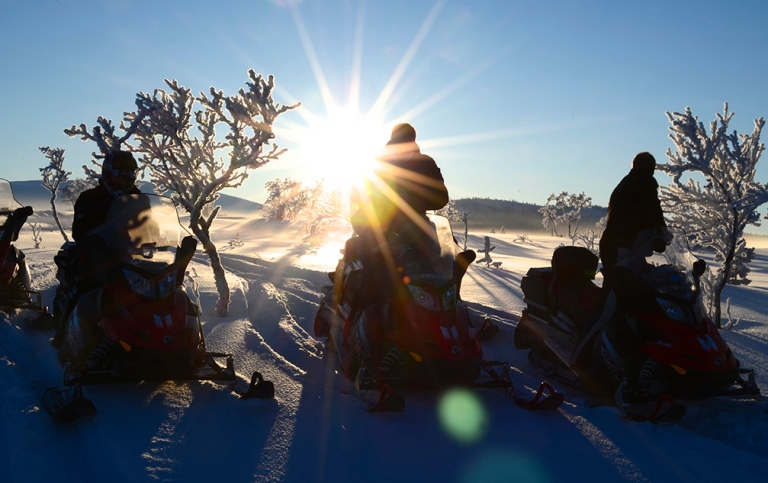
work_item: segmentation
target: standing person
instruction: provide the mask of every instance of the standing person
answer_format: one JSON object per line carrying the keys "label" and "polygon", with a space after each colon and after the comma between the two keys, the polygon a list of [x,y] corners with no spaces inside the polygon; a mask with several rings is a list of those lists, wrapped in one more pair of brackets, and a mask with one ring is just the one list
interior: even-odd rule
{"label": "standing person", "polygon": [[[635,306],[642,307],[653,295],[652,289],[637,277],[647,264],[645,257],[656,251],[664,252],[668,238],[668,234],[658,194],[658,184],[654,177],[656,160],[649,152],[640,152],[633,158],[631,170],[614,189],[609,200],[606,226],[599,243],[603,277],[602,290],[593,317],[583,325],[580,344],[575,349],[574,358],[581,359],[581,352],[591,344],[595,336],[603,330],[610,334],[614,344],[612,350],[621,354],[628,361],[636,351],[637,347],[633,338],[634,331],[628,326],[624,317],[615,317],[615,314],[623,313]],[[611,379],[598,342],[595,346],[588,369],[597,380]],[[645,246],[649,241],[653,241],[652,246]]]}
{"label": "standing person", "polygon": [[608,207],[606,227],[600,240],[600,254],[604,269],[610,270],[616,263],[629,255],[639,234],[646,230],[651,230],[666,237],[666,224],[658,195],[658,184],[654,177],[656,162],[654,157],[649,152],[640,152],[633,158],[631,171],[624,177],[611,194]]}

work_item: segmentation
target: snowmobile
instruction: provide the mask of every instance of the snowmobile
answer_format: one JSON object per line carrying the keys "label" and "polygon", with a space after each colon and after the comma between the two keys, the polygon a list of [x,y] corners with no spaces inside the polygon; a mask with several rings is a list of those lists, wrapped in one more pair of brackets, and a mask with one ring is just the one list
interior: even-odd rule
{"label": "snowmobile", "polygon": [[[635,419],[654,419],[667,412],[681,418],[685,406],[675,407],[677,401],[725,395],[759,396],[753,370],[743,368],[702,308],[700,280],[706,269],[705,262],[691,254],[684,232],[673,232],[668,247],[655,232],[640,234],[631,253],[611,269],[602,289],[594,283],[598,262],[597,256],[584,247],[562,246],[554,251],[550,267],[529,269],[521,284],[526,305],[515,333],[514,343],[517,349],[530,349],[529,362],[549,377],[556,378],[618,407],[625,415]],[[654,254],[653,246],[664,254]]]}
{"label": "snowmobile", "polygon": [[[360,395],[370,391],[380,391],[378,400],[370,401],[368,411],[402,411],[405,401],[393,389],[404,387],[440,387],[454,385],[512,388],[508,365],[503,362],[484,360],[481,339],[482,328],[473,327],[468,310],[459,297],[461,279],[475,258],[474,250],[459,252],[448,220],[443,216],[429,215],[425,222],[431,228],[426,233],[414,224],[399,234],[392,234],[387,242],[371,251],[363,251],[359,237],[353,237],[345,244],[344,255],[335,272],[328,274],[334,284],[325,287],[315,321],[315,336],[326,338],[328,349],[338,355],[342,371],[355,385]],[[550,395],[548,401],[541,392],[536,402],[520,401],[538,409],[559,406],[561,395]]]}
{"label": "snowmobile", "polygon": [[10,183],[4,179],[0,179],[0,310],[9,311],[20,309],[29,309],[42,312],[46,310],[42,304],[42,298],[39,292],[32,290],[30,273],[29,273],[24,255],[13,243],[18,239],[20,229],[34,210],[29,206],[23,206],[15,199]]}
{"label": "snowmobile", "polygon": [[[180,225],[174,203],[168,198],[156,195],[140,194],[117,197],[111,206],[106,221],[91,231],[89,247],[99,249],[85,255],[89,266],[101,270],[101,283],[79,283],[75,289],[69,288],[59,330],[52,344],[57,348],[59,361],[64,368],[63,387],[49,388],[44,399],[48,410],[55,419],[64,420],[76,419],[94,412],[93,404],[82,396],[82,385],[109,382],[148,380],[203,380],[236,381],[232,354],[208,352],[199,315],[200,310],[183,288],[186,267],[194,255],[197,243]],[[244,396],[270,398],[274,396],[274,386],[257,372],[253,376],[249,390]],[[216,360],[221,358],[227,361],[223,368]],[[65,273],[61,279],[78,280]]]}

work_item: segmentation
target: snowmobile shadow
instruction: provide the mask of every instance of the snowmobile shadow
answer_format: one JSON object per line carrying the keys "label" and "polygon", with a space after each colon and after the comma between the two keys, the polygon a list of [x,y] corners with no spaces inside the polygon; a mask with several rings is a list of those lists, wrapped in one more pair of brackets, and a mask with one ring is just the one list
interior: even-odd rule
{"label": "snowmobile shadow", "polygon": [[[150,479],[164,480],[170,475],[181,481],[198,481],[201,466],[217,465],[216,476],[233,481],[250,481],[256,469],[243,463],[254,460],[254,455],[264,453],[279,405],[273,400],[239,400],[226,386],[216,383],[192,381],[167,381],[106,384],[101,386],[86,386],[83,391],[97,404],[98,412],[94,417],[81,420],[74,424],[52,424],[51,440],[45,442],[58,450],[57,461],[77,461],[83,458],[83,451],[95,454],[108,447],[115,456],[116,475],[90,475],[96,481],[144,481]],[[212,440],[211,435],[222,434],[222,421],[245,421],[249,423],[228,426],[225,431],[226,440]],[[84,431],[88,433],[88,444],[95,449],[84,448],[81,439]],[[189,460],[189,454],[204,456]],[[220,464],[235,461],[240,464]]]}
{"label": "snowmobile shadow", "polygon": [[[514,286],[519,285],[522,279],[522,276],[517,274],[516,273],[502,268],[499,270],[491,270],[478,273],[476,270],[472,272],[468,271],[466,276],[469,276],[475,278],[485,278],[494,280],[505,283],[508,283]],[[483,264],[474,263],[474,267],[479,267],[486,268]]]}
{"label": "snowmobile shadow", "polygon": [[[759,456],[768,455],[768,409],[765,402],[727,399],[722,397],[712,399],[691,404],[686,412],[686,416],[678,425],[679,427],[730,446],[742,451],[750,452]],[[741,436],[748,433],[756,436],[746,439]],[[754,428],[763,428],[756,432]]]}
{"label": "snowmobile shadow", "polygon": [[473,268],[471,265],[464,278],[466,285],[468,280],[475,284],[478,291],[482,291],[490,301],[497,301],[492,305],[503,306],[507,303],[500,299],[498,294],[494,292],[493,287],[502,284],[508,288],[504,294],[505,296],[510,294],[519,299],[523,298],[522,290],[519,286],[523,276],[517,273],[505,270],[486,270],[485,267]]}

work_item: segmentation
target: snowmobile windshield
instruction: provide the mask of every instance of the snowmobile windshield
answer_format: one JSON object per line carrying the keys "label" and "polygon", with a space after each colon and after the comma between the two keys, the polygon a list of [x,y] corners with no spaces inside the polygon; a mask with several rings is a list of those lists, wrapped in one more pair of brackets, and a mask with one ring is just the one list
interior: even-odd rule
{"label": "snowmobile windshield", "polygon": [[[426,233],[422,231],[417,241],[408,244],[405,250],[401,251],[397,261],[403,272],[412,282],[437,286],[442,286],[453,279],[457,245],[454,242],[452,230],[447,218],[437,215],[429,215],[429,228]],[[397,250],[393,246],[393,251]]]}
{"label": "snowmobile windshield", "polygon": [[0,179],[0,226],[4,225],[11,213],[15,210],[23,206],[15,199],[10,182],[4,179]]}
{"label": "snowmobile windshield", "polygon": [[113,201],[105,222],[93,229],[92,234],[100,237],[124,259],[145,260],[169,264],[173,262],[176,249],[182,236],[187,234],[180,224],[175,205],[170,198],[151,194],[133,194],[119,197]]}
{"label": "snowmobile windshield", "polygon": [[655,253],[647,259],[651,266],[650,270],[643,276],[647,282],[657,289],[659,293],[690,300],[697,295],[696,278],[694,271],[695,263],[700,259],[691,252],[686,235],[682,230],[669,229],[672,238],[663,253]]}

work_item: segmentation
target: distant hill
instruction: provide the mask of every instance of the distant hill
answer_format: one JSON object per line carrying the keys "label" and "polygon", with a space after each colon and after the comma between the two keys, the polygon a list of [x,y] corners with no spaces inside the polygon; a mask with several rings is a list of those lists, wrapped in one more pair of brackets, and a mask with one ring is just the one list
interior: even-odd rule
{"label": "distant hill", "polygon": [[[454,200],[454,208],[463,213],[470,212],[469,221],[469,230],[484,230],[505,228],[506,230],[525,233],[543,233],[547,231],[542,224],[542,215],[538,212],[542,205],[513,201],[474,197]],[[594,206],[584,212],[579,227],[580,231],[586,228],[594,229],[596,222],[606,214],[607,208]],[[567,227],[561,227],[558,231],[567,233]]]}
{"label": "distant hill", "polygon": [[[505,228],[506,230],[524,233],[546,233],[541,221],[542,217],[538,211],[541,205],[505,200],[474,197],[455,200],[454,207],[461,212],[470,212],[469,223],[470,230],[485,230]],[[12,181],[11,184],[16,198],[20,203],[31,206],[37,211],[50,211],[50,194],[37,179],[30,181]],[[239,214],[255,214],[262,208],[262,204],[222,193],[217,204],[222,205],[222,213]],[[606,214],[606,208],[596,206],[591,208],[584,213],[579,229],[594,228],[596,222]],[[72,208],[59,199],[56,207],[64,211]],[[143,191],[152,192],[150,183],[144,183]],[[460,224],[454,222],[455,228],[460,229]],[[567,228],[563,227],[560,232],[567,232]]]}
{"label": "distant hill", "polygon": [[[15,197],[22,205],[32,206],[34,210],[38,211],[51,210],[50,200],[51,196],[49,191],[44,188],[39,180],[33,180],[29,181],[10,181]],[[262,208],[262,204],[225,194],[221,194],[217,204],[222,205],[222,212],[243,213],[254,213],[258,211]],[[72,208],[61,200],[57,200],[57,209],[67,210]],[[143,190],[147,192],[153,192],[152,186],[148,183],[144,183]]]}

